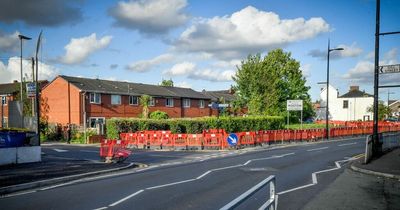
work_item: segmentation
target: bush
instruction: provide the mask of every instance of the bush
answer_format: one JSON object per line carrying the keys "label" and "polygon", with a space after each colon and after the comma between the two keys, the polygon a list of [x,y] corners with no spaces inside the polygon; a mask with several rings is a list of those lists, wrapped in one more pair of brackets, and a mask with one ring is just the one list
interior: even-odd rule
{"label": "bush", "polygon": [[165,112],[163,112],[158,110],[156,111],[155,111],[151,113],[150,114],[150,119],[154,119],[158,120],[163,119],[168,119],[169,117],[167,113]]}
{"label": "bush", "polygon": [[250,117],[222,117],[218,118],[214,117],[194,118],[170,119],[155,120],[151,119],[127,118],[113,118],[106,121],[107,138],[118,139],[120,133],[133,132],[144,130],[171,130],[172,133],[201,133],[206,129],[225,129],[227,133],[236,132],[247,131],[280,129],[284,127],[284,118],[275,116],[254,116]]}

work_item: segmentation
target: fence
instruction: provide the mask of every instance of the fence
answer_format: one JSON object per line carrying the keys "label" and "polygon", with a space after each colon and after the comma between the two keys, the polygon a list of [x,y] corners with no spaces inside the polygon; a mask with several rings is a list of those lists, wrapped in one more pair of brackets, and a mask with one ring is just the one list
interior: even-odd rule
{"label": "fence", "polygon": [[[400,147],[400,131],[396,131],[398,132],[393,132],[379,133],[379,141],[382,145],[382,149],[379,153],[388,151],[389,150],[393,148]],[[372,135],[368,135],[366,141],[365,158],[364,162],[367,164],[371,159],[375,155],[372,147],[373,141]]]}

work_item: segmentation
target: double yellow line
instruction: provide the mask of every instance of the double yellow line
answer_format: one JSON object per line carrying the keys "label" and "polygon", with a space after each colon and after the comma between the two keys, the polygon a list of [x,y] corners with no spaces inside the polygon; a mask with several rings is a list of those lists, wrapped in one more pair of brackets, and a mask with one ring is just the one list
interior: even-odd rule
{"label": "double yellow line", "polygon": [[365,154],[363,153],[356,155],[351,158],[353,159],[358,159],[364,157]]}

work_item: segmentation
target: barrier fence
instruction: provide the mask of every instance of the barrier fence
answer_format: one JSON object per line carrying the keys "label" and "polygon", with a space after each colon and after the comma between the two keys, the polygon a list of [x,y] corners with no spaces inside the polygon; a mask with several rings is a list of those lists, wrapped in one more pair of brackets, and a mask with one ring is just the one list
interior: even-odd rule
{"label": "barrier fence", "polygon": [[[212,129],[208,130],[204,130],[202,134],[172,134],[171,131],[140,131],[133,133],[121,133],[120,138],[128,147],[135,148],[162,148],[166,147],[170,148],[174,148],[193,149],[191,148],[224,149],[230,147],[226,140],[229,134],[222,129]],[[271,130],[259,131],[237,132],[238,141],[236,147],[240,147],[253,146],[267,144],[279,144],[288,142],[313,141],[322,140],[326,135],[326,129],[304,129],[302,130]],[[346,127],[341,127],[331,128],[329,132],[331,138],[343,137],[372,134],[372,125],[366,124],[359,124],[358,126]],[[379,132],[387,132],[400,131],[400,124],[396,123],[390,124],[379,124]]]}

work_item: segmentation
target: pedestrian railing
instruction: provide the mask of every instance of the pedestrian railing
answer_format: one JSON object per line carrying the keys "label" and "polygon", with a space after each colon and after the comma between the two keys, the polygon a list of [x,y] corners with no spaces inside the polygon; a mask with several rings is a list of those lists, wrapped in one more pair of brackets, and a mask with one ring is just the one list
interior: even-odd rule
{"label": "pedestrian railing", "polygon": [[233,209],[237,207],[247,199],[257,192],[258,191],[265,186],[269,185],[269,194],[267,197],[267,201],[258,209],[262,210],[266,209],[271,210],[276,210],[277,208],[276,192],[275,188],[276,188],[275,180],[275,176],[272,175],[270,176],[259,183],[242,194],[238,197],[227,204],[221,208],[219,209],[222,210],[229,210]]}

